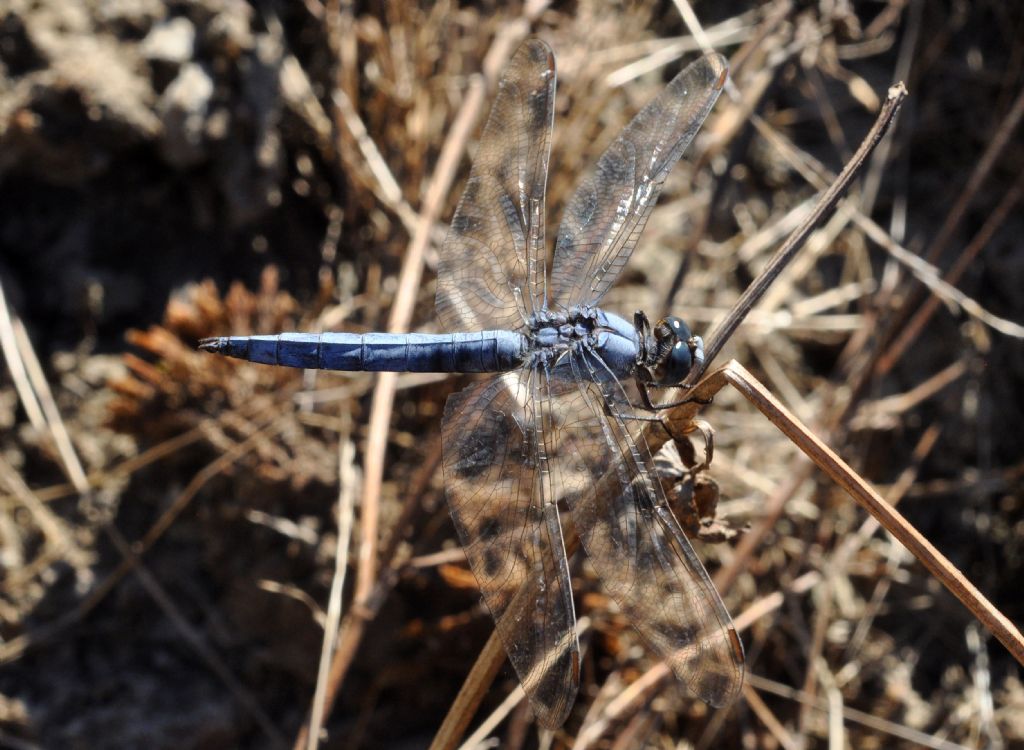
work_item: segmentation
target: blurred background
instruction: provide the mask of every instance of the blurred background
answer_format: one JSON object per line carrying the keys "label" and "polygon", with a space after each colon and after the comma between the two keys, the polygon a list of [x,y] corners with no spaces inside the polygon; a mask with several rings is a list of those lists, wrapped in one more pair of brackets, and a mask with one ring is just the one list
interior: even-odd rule
{"label": "blurred background", "polygon": [[[730,343],[721,361],[735,356],[913,521],[1012,621],[1024,622],[1023,345],[1024,5],[930,0],[510,4],[243,0],[2,0],[0,21],[0,495],[0,745],[21,748],[290,747],[310,713],[338,548],[343,550],[343,612],[323,747],[427,747],[493,628],[447,518],[439,463],[441,410],[466,377],[399,376],[392,400],[369,374],[307,373],[227,361],[193,350],[200,336],[295,330],[437,330],[433,307],[436,254],[464,182],[502,63],[528,33],[553,47],[560,73],[548,199],[548,239],[575,184],[628,120],[706,45],[731,58],[733,82],[667,186],[631,262],[604,306],[621,314],[674,312],[705,336],[860,143],[891,83],[904,79],[911,98],[840,209],[823,224]],[[525,703],[499,709],[518,682],[506,662],[474,721],[495,712],[494,742],[504,747],[1024,747],[1024,690],[1019,666],[937,582],[739,396],[724,390],[703,415],[717,430],[712,475],[718,505],[695,546],[717,580],[748,652],[748,689],[732,708],[715,712],[657,673],[652,657],[583,561],[573,565],[577,609],[585,618],[581,695],[563,731],[539,739]],[[339,545],[339,508],[355,506],[350,542]]]}

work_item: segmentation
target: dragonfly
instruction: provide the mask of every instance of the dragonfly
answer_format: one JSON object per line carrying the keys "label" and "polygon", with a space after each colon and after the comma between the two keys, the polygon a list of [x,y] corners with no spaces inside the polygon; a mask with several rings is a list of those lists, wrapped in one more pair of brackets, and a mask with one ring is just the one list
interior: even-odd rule
{"label": "dragonfly", "polygon": [[442,468],[449,513],[500,638],[541,726],[559,727],[568,716],[580,684],[580,652],[562,519],[569,515],[580,543],[606,590],[649,646],[696,696],[714,706],[726,706],[738,695],[743,681],[744,652],[727,610],[671,510],[642,430],[664,404],[650,395],[678,386],[693,368],[704,368],[704,344],[679,317],[668,316],[653,324],[641,310],[630,321],[598,306],[628,261],[671,169],[695,136],[725,85],[729,69],[723,56],[711,52],[686,67],[619,133],[566,205],[550,263],[545,237],[545,196],[554,114],[556,76],[553,52],[544,41],[530,38],[515,52],[502,75],[471,171],[439,255],[435,311],[445,333],[294,333],[209,338],[198,344],[204,350],[259,363],[326,370],[491,373],[448,398],[442,421]]}

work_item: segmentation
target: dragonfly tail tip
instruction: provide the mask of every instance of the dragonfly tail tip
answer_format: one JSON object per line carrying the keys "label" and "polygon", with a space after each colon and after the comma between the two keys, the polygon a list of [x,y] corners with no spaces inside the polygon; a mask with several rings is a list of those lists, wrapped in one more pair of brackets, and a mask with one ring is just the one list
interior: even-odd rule
{"label": "dragonfly tail tip", "polygon": [[227,349],[228,341],[226,337],[212,337],[201,339],[198,344],[198,349],[204,351],[215,353],[222,353]]}

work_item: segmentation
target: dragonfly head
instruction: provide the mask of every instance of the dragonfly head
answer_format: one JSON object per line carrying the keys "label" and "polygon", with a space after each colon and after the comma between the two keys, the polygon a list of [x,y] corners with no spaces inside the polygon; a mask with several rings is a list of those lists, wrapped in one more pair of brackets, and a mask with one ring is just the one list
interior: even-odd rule
{"label": "dragonfly head", "polygon": [[659,385],[674,385],[682,382],[694,365],[702,365],[704,360],[703,341],[699,336],[694,336],[684,321],[676,316],[667,316],[659,321],[653,328],[654,348],[649,353],[650,360],[648,370],[652,377],[652,382]]}

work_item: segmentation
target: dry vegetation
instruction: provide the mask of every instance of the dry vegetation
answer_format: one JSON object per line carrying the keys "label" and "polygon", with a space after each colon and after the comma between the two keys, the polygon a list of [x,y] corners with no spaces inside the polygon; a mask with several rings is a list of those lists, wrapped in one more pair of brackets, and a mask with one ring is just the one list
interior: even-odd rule
{"label": "dry vegetation", "polygon": [[[297,372],[237,363],[194,352],[199,336],[291,329],[436,330],[432,310],[437,248],[466,174],[502,55],[528,32],[552,44],[561,71],[549,191],[549,236],[576,181],[639,106],[693,55],[699,40],[673,3],[532,6],[212,0],[6,0],[0,11],[0,337],[7,366],[0,378],[0,745],[15,747],[256,747],[292,745],[310,711],[339,543],[337,508],[355,504],[334,687],[324,747],[426,747],[492,630],[446,513],[439,469],[439,414],[462,378],[398,376],[393,399],[371,375]],[[701,333],[723,314],[865,132],[888,85],[903,78],[912,97],[842,210],[827,220],[728,347],[950,557],[1015,622],[1024,621],[1024,398],[1023,318],[1024,8],[1012,2],[695,2],[704,38],[731,58],[736,91],[723,97],[685,161],[674,172],[635,256],[605,305],[618,312],[674,310]],[[664,678],[585,564],[575,565],[576,605],[587,616],[581,696],[564,730],[539,739],[521,702],[492,730],[502,747],[825,747],[1024,747],[1024,686],[1019,665],[910,557],[738,396],[727,391],[703,414],[717,429],[712,475],[720,487],[718,534],[698,546],[740,627],[748,655],[748,690],[729,711],[712,711]],[[485,696],[477,724],[517,686],[506,664]],[[936,308],[920,278],[947,277]],[[758,541],[740,567],[732,564],[744,537]],[[901,247],[929,264],[912,270]]]}

